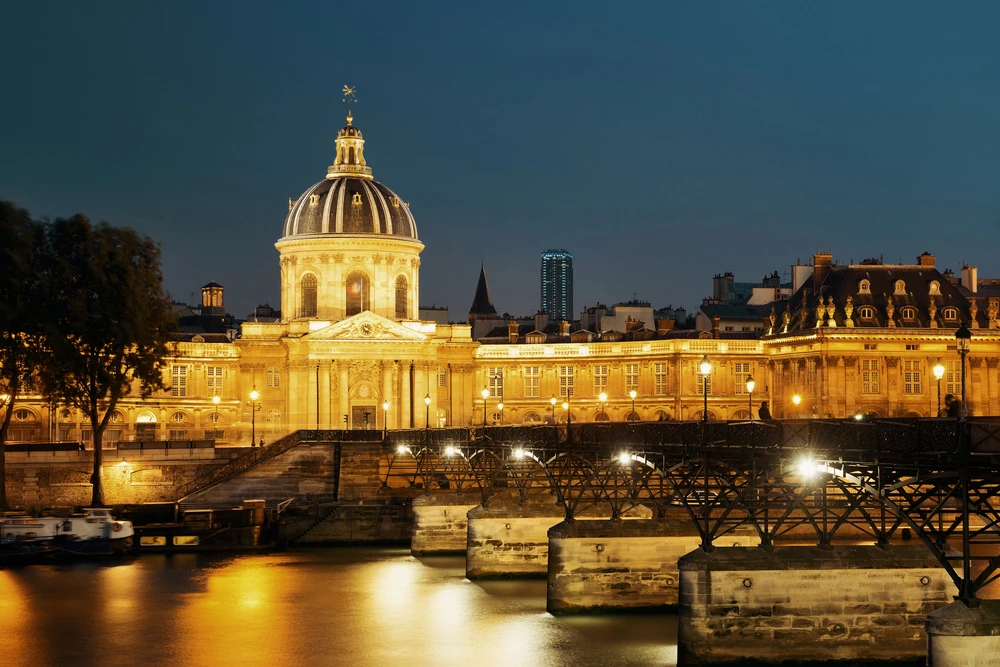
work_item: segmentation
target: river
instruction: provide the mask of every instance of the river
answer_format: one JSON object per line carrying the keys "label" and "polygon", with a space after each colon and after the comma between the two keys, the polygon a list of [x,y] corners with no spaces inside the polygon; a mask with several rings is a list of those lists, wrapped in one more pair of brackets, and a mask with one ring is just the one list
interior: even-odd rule
{"label": "river", "polygon": [[114,565],[91,563],[23,567],[0,570],[0,665],[7,667],[202,667],[236,665],[241,667],[406,666],[518,667],[651,666],[676,665],[676,616],[668,614],[573,617],[553,617],[545,612],[546,581],[500,581],[472,583],[464,578],[464,558],[415,559],[402,549],[336,548],[257,555],[225,556],[203,554],[145,555],[133,561]]}

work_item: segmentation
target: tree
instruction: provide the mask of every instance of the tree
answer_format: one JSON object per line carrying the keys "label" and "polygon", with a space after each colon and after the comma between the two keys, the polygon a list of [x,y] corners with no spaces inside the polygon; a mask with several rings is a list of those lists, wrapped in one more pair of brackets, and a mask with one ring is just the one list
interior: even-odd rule
{"label": "tree", "polygon": [[103,435],[119,400],[138,386],[141,396],[148,397],[154,389],[163,388],[163,360],[167,351],[166,345],[174,326],[171,303],[163,289],[159,248],[152,240],[126,228],[117,228],[102,222],[95,226],[83,215],[57,220],[49,226],[46,250],[46,295],[51,314],[46,320],[47,359],[42,383],[48,398],[77,408],[90,420],[94,452],[92,504],[104,505],[101,479]]}
{"label": "tree", "polygon": [[3,411],[0,427],[0,509],[8,509],[6,492],[5,449],[9,425],[16,406],[17,397],[25,392],[38,365],[41,350],[40,319],[43,313],[41,294],[42,263],[38,257],[44,246],[44,227],[32,219],[29,213],[9,202],[0,202],[0,302],[0,407]]}

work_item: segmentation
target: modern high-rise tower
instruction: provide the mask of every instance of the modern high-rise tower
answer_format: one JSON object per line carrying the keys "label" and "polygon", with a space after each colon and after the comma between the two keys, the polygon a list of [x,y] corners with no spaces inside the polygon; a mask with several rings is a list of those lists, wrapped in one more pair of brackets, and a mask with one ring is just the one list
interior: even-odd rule
{"label": "modern high-rise tower", "polygon": [[552,319],[557,321],[573,319],[573,279],[572,254],[563,249],[546,250],[541,255],[541,310]]}

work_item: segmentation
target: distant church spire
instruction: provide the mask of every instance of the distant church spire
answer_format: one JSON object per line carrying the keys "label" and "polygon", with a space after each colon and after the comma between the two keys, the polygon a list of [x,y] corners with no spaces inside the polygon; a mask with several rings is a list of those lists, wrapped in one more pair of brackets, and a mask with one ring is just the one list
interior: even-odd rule
{"label": "distant church spire", "polygon": [[495,316],[497,312],[493,304],[489,289],[485,272],[484,262],[481,266],[481,270],[475,294],[474,300],[469,313],[471,319],[474,316],[486,316],[490,315]]}

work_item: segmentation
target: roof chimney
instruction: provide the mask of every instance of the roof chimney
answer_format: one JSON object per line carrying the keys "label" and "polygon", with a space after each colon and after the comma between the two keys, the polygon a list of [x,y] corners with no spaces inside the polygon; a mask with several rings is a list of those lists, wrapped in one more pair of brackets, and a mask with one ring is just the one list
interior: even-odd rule
{"label": "roof chimney", "polygon": [[567,320],[563,320],[559,322],[559,336],[568,336],[570,333],[570,324]]}
{"label": "roof chimney", "polygon": [[713,338],[720,338],[720,317],[716,316],[712,318],[712,328]]}
{"label": "roof chimney", "polygon": [[656,319],[656,329],[658,334],[664,334],[673,329],[675,325],[675,320],[669,319]]}
{"label": "roof chimney", "polygon": [[813,254],[813,278],[814,276],[813,290],[819,294],[819,287],[829,272],[832,262],[832,254],[827,252],[819,252]]}
{"label": "roof chimney", "polygon": [[923,252],[917,259],[917,265],[924,267],[935,267],[935,256],[927,252]]}
{"label": "roof chimney", "polygon": [[512,320],[508,322],[508,334],[509,342],[513,344],[518,342],[519,334],[519,325],[516,320]]}
{"label": "roof chimney", "polygon": [[534,319],[535,321],[534,325],[536,331],[544,332],[548,324],[548,315],[543,312],[536,313]]}
{"label": "roof chimney", "polygon": [[969,290],[973,294],[977,293],[978,289],[978,271],[977,267],[971,267],[968,265],[964,265],[962,269],[961,278],[961,285]]}

